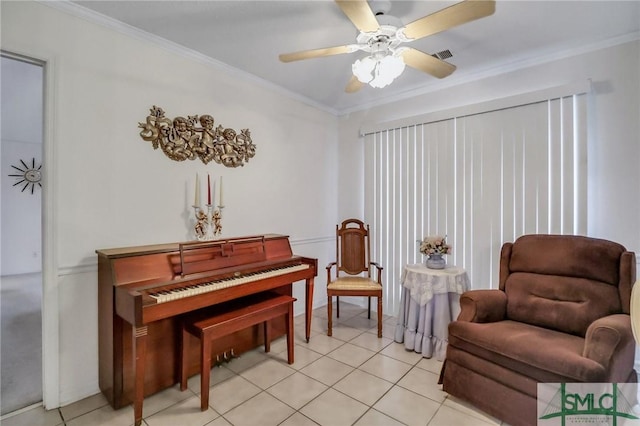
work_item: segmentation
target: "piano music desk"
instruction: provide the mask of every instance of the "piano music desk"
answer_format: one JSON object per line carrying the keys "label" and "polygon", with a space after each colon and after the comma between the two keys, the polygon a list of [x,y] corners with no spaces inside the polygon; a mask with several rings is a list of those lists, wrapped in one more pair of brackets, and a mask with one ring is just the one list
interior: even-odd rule
{"label": "piano music desk", "polygon": [[208,408],[211,365],[212,342],[216,339],[257,324],[264,324],[264,340],[265,352],[269,352],[271,339],[270,320],[281,316],[285,316],[288,363],[294,363],[293,304],[296,299],[287,295],[270,292],[266,292],[229,302],[212,310],[206,310],[198,312],[184,319],[182,325],[182,331],[180,365],[180,389],[183,391],[187,389],[189,358],[188,354],[190,335],[199,338],[200,356],[201,394],[201,410],[205,412]]}

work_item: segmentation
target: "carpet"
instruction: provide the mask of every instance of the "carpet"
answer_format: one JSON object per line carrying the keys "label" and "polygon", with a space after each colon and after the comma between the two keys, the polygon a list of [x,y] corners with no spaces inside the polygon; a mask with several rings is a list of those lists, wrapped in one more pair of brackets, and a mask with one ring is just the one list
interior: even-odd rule
{"label": "carpet", "polygon": [[42,401],[42,315],[41,311],[42,297],[42,278],[41,273],[6,276],[1,276],[0,281],[0,377],[1,387],[0,391],[1,415],[6,414]]}

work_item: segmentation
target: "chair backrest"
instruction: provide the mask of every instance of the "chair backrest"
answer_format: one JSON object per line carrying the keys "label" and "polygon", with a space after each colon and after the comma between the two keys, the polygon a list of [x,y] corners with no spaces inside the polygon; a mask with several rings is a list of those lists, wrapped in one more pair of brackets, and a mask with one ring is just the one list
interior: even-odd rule
{"label": "chair backrest", "polygon": [[507,318],[565,332],[583,337],[588,327],[594,320],[607,315],[622,313],[629,314],[631,291],[636,275],[635,253],[626,251],[624,246],[610,241],[580,236],[535,234],[522,236],[513,243],[505,243],[502,249],[500,265],[500,289],[507,293]]}
{"label": "chair backrest", "polygon": [[340,226],[336,225],[336,251],[337,273],[343,272],[350,275],[357,275],[366,272],[370,277],[369,240],[369,226],[357,219],[348,219],[343,221]]}

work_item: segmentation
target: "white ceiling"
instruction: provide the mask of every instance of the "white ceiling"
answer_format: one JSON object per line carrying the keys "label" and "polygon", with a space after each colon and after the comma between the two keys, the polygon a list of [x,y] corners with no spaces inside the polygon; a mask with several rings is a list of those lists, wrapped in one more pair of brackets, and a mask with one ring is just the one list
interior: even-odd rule
{"label": "white ceiling", "polygon": [[[329,111],[340,114],[397,99],[422,91],[432,90],[494,71],[496,67],[516,68],[533,60],[541,61],[637,38],[640,31],[640,0],[626,1],[497,1],[495,14],[411,43],[410,46],[431,54],[448,49],[454,56],[446,60],[458,67],[451,76],[441,80],[408,67],[402,75],[388,87],[379,90],[366,86],[354,95],[345,93],[344,88],[351,76],[351,62],[365,54],[361,52],[281,64],[277,56],[282,53],[354,43],[358,31],[332,0],[247,1],[74,1],[79,5],[187,48],[241,71],[277,86]],[[456,3],[456,1],[405,1],[393,0],[389,14],[399,18],[405,24]]]}

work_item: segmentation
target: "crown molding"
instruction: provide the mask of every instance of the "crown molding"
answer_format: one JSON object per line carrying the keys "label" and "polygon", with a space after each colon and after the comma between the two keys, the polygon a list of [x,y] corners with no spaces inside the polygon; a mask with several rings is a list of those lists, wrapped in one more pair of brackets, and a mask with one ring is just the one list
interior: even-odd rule
{"label": "crown molding", "polygon": [[40,3],[92,23],[102,26],[138,40],[151,43],[165,50],[189,59],[212,67],[228,75],[257,85],[335,116],[339,115],[340,111],[317,102],[309,98],[284,88],[252,74],[234,67],[186,47],[127,24],[67,0],[36,0]]}

